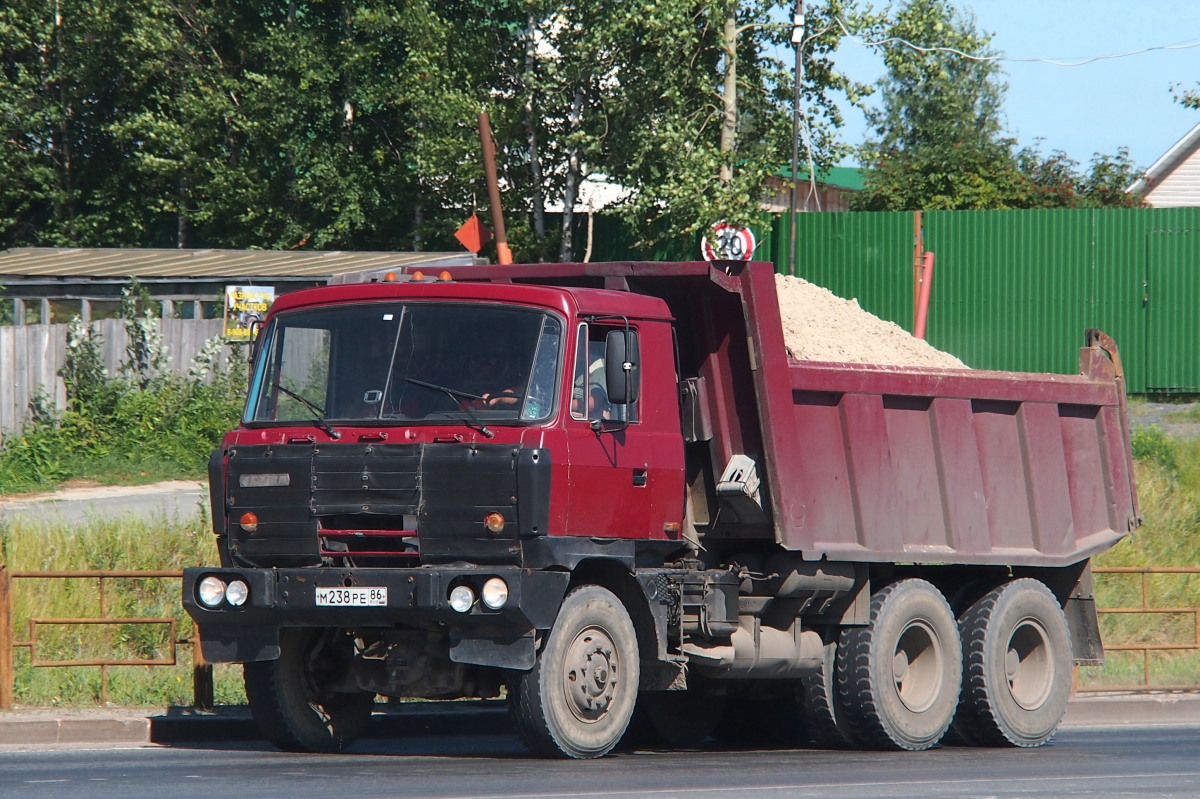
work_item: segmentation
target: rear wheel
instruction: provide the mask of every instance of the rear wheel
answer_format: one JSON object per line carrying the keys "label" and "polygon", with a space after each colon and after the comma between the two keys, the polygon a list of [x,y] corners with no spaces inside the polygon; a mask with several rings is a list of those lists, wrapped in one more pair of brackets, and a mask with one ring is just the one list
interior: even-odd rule
{"label": "rear wheel", "polygon": [[961,700],[954,724],[956,732],[964,741],[981,745],[1031,747],[1042,745],[1052,737],[1066,710],[1070,692],[1072,676],[1069,629],[1059,601],[1042,582],[1024,577],[1004,584],[985,595],[962,614],[959,623],[963,644],[964,669]]}
{"label": "rear wheel", "polygon": [[305,628],[280,630],[280,654],[277,660],[245,663],[244,670],[246,692],[252,714],[263,736],[284,751],[340,752],[360,736],[373,710],[375,694],[359,690],[345,690],[343,681],[353,658],[353,643],[342,630]]}
{"label": "rear wheel", "polygon": [[518,675],[509,685],[510,703],[518,732],[529,749],[537,755],[552,757],[597,758],[609,752],[620,740],[629,723],[636,703],[640,676],[639,654],[634,628],[627,611],[613,593],[599,586],[587,585],[572,590],[564,600],[553,627],[532,671]]}
{"label": "rear wheel", "polygon": [[962,665],[958,629],[946,599],[934,586],[922,579],[905,579],[881,589],[872,596],[869,625],[861,627],[846,627],[839,639],[836,669],[840,707],[844,709],[850,737],[859,745],[889,749],[924,750],[937,744],[951,724],[958,701]]}

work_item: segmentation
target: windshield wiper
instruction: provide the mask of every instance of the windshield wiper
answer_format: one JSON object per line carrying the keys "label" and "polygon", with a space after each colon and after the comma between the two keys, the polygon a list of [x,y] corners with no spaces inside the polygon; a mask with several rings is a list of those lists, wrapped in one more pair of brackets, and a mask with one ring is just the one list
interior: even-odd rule
{"label": "windshield wiper", "polygon": [[315,417],[313,421],[316,426],[331,437],[338,440],[342,436],[336,431],[332,427],[325,419],[325,410],[301,395],[291,390],[276,382],[273,387],[299,402],[314,413]]}
{"label": "windshield wiper", "polygon": [[471,424],[483,435],[487,438],[493,438],[495,434],[476,416],[468,405],[457,402],[461,398],[476,400],[486,400],[483,396],[412,378],[406,376],[405,381],[433,390],[444,393],[457,403],[467,416]]}

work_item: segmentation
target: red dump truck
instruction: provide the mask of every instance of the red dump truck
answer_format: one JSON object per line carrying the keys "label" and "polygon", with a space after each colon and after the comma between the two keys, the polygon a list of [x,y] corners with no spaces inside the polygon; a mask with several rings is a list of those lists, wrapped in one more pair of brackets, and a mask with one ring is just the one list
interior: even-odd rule
{"label": "red dump truck", "polygon": [[947,741],[986,746],[1038,746],[1050,738],[1064,713],[1075,665],[1103,658],[1088,560],[1139,525],[1119,357],[1110,339],[1090,330],[1076,376],[803,362],[785,349],[772,264],[758,262],[475,266],[436,276],[402,271],[279,297],[258,339],[245,417],[210,460],[212,512],[221,565],[186,569],[182,591],[208,661],[243,663],[248,701],[264,736],[284,750],[339,751],[361,733],[378,696],[438,699],[507,696],[520,737],[534,754],[585,758],[605,755],[634,727],[672,745],[695,742],[739,716],[758,732],[822,745],[919,750]]}

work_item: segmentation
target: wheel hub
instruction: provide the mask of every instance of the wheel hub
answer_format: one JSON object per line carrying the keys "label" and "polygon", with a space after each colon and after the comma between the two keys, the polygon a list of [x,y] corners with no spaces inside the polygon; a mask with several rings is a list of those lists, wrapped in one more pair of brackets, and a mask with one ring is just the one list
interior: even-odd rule
{"label": "wheel hub", "polygon": [[892,674],[898,698],[911,712],[918,713],[928,710],[937,700],[942,679],[942,648],[941,641],[931,625],[923,620],[918,620],[909,625],[901,634],[892,658]]}
{"label": "wheel hub", "polygon": [[596,722],[607,713],[614,699],[620,665],[615,645],[607,633],[599,628],[590,628],[581,632],[572,643],[568,651],[563,677],[565,694],[572,713],[579,719],[586,722]]}
{"label": "wheel hub", "polygon": [[1055,669],[1051,653],[1049,635],[1043,627],[1033,619],[1024,619],[1014,629],[1007,646],[1004,659],[1005,677],[1013,700],[1021,707],[1027,710],[1035,710],[1045,703],[1053,687]]}

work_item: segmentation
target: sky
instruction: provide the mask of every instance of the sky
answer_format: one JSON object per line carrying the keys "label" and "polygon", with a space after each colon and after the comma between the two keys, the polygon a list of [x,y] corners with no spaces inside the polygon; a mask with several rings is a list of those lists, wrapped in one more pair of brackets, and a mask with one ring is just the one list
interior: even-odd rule
{"label": "sky", "polygon": [[[973,12],[978,30],[994,33],[991,48],[1013,58],[1043,58],[1067,62],[1167,45],[1198,45],[1188,49],[1163,50],[1068,67],[1039,63],[1000,62],[1009,85],[1005,103],[1008,132],[1024,147],[1041,138],[1040,149],[1045,153],[1058,149],[1085,166],[1095,153],[1112,154],[1126,146],[1135,165],[1145,170],[1200,122],[1200,111],[1187,109],[1175,102],[1170,88],[1176,84],[1195,89],[1200,81],[1200,0],[957,0],[958,7]],[[839,67],[855,80],[872,83],[884,75],[882,61],[861,44],[844,39],[836,56]],[[847,143],[861,144],[866,132],[862,113],[843,104],[847,125],[841,131]]]}

